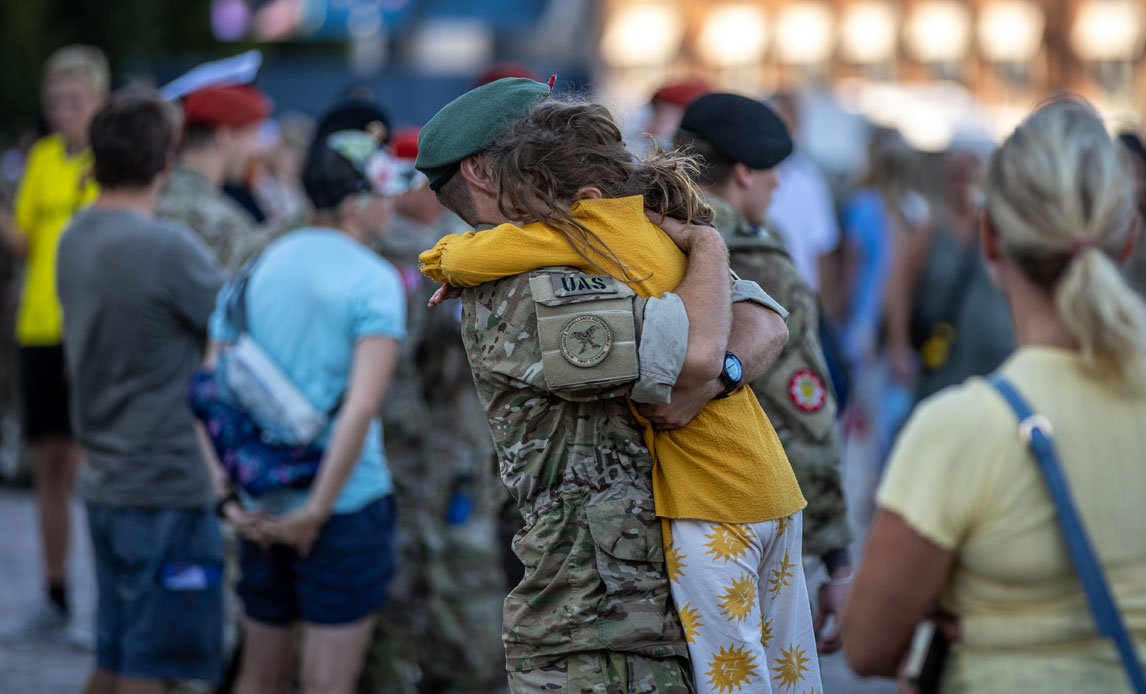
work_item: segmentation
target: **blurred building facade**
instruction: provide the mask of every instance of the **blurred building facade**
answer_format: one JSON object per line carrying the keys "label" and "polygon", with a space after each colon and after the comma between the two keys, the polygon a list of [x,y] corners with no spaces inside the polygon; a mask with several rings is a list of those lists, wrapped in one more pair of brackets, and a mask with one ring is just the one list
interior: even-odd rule
{"label": "blurred building facade", "polygon": [[993,137],[1001,136],[1046,95],[1064,89],[1085,95],[1111,118],[1137,124],[1143,112],[1146,74],[1141,58],[1146,37],[1146,0],[602,0],[599,84],[622,105],[634,106],[665,81],[683,76],[700,76],[719,86],[759,94],[796,86],[829,88],[845,103],[881,125],[897,127],[923,149],[939,150],[960,136],[957,129],[974,122]]}

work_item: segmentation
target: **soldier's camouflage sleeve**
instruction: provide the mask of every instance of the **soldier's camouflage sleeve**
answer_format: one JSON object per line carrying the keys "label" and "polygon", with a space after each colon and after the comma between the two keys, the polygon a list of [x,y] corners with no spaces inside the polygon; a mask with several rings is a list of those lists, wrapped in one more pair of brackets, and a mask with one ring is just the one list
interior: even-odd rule
{"label": "soldier's camouflage sleeve", "polygon": [[183,169],[176,169],[157,205],[157,216],[182,222],[192,229],[205,243],[223,268],[234,276],[246,261],[261,251],[264,247],[303,220],[299,217],[259,225],[247,211],[200,175]]}
{"label": "soldier's camouflage sleeve", "polygon": [[835,421],[836,405],[818,336],[818,306],[814,292],[801,277],[791,259],[777,248],[749,247],[731,250],[731,268],[742,278],[756,280],[771,297],[788,309],[789,341],[771,369],[751,384],[783,444],[808,504],[804,512],[804,554],[810,556],[822,556],[834,550],[846,548],[852,539],[841,477],[841,448]]}
{"label": "soldier's camouflage sleeve", "polygon": [[789,311],[779,302],[765,291],[757,282],[739,277],[734,274],[733,277],[731,299],[732,303],[753,302],[778,314],[786,321],[789,317]]}

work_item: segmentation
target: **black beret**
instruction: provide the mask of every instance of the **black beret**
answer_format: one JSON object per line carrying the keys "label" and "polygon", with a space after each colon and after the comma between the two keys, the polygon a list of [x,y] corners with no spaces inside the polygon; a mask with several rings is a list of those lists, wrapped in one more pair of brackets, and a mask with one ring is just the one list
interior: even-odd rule
{"label": "black beret", "polygon": [[762,102],[731,93],[712,93],[695,99],[685,110],[679,132],[684,135],[707,141],[733,160],[742,163],[752,169],[761,170],[773,168],[793,152],[794,144],[785,124],[773,110]]}
{"label": "black beret", "polygon": [[361,130],[371,132],[383,142],[388,142],[390,133],[390,120],[380,106],[370,101],[351,99],[337,104],[322,116],[316,128],[313,143],[323,143],[330,134],[347,130]]}

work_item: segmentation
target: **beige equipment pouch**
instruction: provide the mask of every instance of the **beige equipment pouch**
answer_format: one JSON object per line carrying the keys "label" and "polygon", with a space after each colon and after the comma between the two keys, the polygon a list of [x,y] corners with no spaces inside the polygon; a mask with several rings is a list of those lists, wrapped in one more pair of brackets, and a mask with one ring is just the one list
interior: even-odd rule
{"label": "beige equipment pouch", "polygon": [[624,284],[608,276],[592,275],[571,270],[530,277],[530,291],[535,302],[544,376],[549,390],[576,389],[583,386],[607,386],[636,380],[639,374],[634,311],[634,292]]}

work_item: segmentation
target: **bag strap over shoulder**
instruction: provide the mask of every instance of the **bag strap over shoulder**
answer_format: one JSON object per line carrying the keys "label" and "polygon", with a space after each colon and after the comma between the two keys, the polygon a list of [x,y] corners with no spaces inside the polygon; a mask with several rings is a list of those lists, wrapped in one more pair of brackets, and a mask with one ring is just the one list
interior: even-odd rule
{"label": "bag strap over shoulder", "polygon": [[233,324],[238,335],[248,332],[246,293],[249,282],[258,258],[256,257],[244,264],[235,278],[235,298],[233,308]]}
{"label": "bag strap over shoulder", "polygon": [[[234,287],[226,307],[228,322],[234,328],[236,340],[245,334],[249,334],[249,327],[247,315],[247,303],[246,296],[249,283],[261,255],[256,255],[243,265],[232,281]],[[344,403],[349,384],[348,382],[339,394],[334,404],[325,414],[328,419],[333,419],[340,411]]]}
{"label": "bag strap over shoulder", "polygon": [[1044,416],[1034,413],[1010,381],[997,372],[989,378],[989,382],[1011,407],[1019,420],[1019,437],[1035,457],[1057,511],[1057,516],[1070,552],[1071,557],[1084,589],[1098,633],[1101,637],[1114,639],[1131,683],[1136,694],[1146,694],[1146,682],[1136,648],[1128,632],[1074,503],[1061,467],[1053,440],[1053,428]]}

